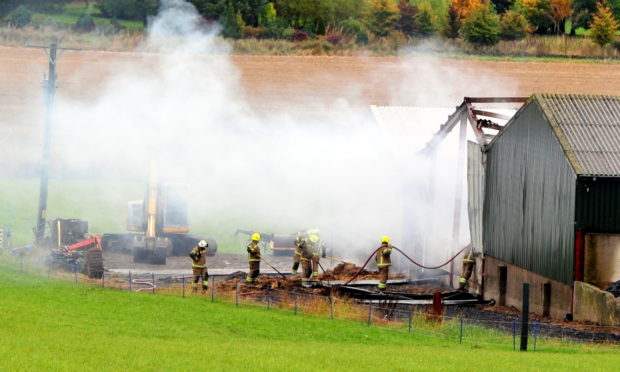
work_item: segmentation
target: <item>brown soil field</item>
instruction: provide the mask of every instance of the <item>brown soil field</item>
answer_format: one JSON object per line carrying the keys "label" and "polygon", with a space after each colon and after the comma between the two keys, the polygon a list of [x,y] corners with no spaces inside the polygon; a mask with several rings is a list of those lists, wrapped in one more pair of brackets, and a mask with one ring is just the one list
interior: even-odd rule
{"label": "brown soil field", "polygon": [[[290,110],[311,113],[317,106],[341,111],[343,101],[347,109],[363,109],[369,105],[430,106],[452,107],[458,105],[464,96],[527,96],[535,92],[601,94],[620,95],[620,64],[611,63],[484,61],[473,59],[446,59],[426,57],[266,56],[234,55],[229,58],[239,75],[239,95],[245,97],[250,106],[265,111]],[[0,148],[26,153],[39,149],[44,116],[42,80],[48,69],[47,57],[42,49],[0,47]],[[103,82],[124,64],[148,63],[149,55],[129,52],[77,51],[63,51],[58,64],[58,99],[70,98],[79,101],[93,100]]]}

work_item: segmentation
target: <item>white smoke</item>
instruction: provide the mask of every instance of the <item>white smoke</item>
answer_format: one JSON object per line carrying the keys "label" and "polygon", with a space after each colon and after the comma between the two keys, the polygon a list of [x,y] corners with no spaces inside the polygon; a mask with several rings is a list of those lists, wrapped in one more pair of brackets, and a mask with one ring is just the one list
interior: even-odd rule
{"label": "white smoke", "polygon": [[[58,103],[57,117],[58,127],[56,138],[71,138],[57,155],[55,161],[63,165],[66,174],[107,175],[133,181],[146,180],[151,159],[158,162],[163,181],[185,182],[191,187],[192,221],[210,221],[196,224],[193,233],[220,235],[232,234],[237,227],[271,232],[290,233],[300,229],[318,227],[342,248],[371,250],[382,235],[399,236],[401,232],[400,179],[393,157],[383,136],[366,116],[331,114],[329,110],[316,112],[310,117],[294,112],[254,113],[240,90],[239,73],[230,61],[227,46],[216,37],[216,30],[206,29],[192,6],[182,1],[167,1],[152,24],[144,48],[147,52],[140,63],[119,65],[101,88],[101,93],[92,101],[66,101]],[[99,197],[112,199],[120,191],[104,190]],[[85,151],[84,142],[90,141],[93,146]],[[352,112],[343,109],[340,100],[338,112]],[[219,227],[228,231],[213,231]]]}
{"label": "white smoke", "polygon": [[[163,1],[160,13],[151,23],[139,57],[112,65],[94,97],[58,99],[54,138],[54,174],[97,180],[92,193],[118,210],[124,210],[127,197],[142,199],[151,160],[158,162],[162,182],[181,182],[190,185],[192,233],[226,241],[237,228],[288,234],[306,228],[320,228],[336,251],[334,255],[344,258],[365,258],[376,246],[381,236],[388,235],[398,247],[413,234],[424,232],[430,251],[426,261],[432,264],[450,254],[458,245],[467,243],[467,220],[460,222],[464,235],[455,243],[452,238],[452,210],[454,206],[457,146],[448,140],[436,165],[410,154],[414,144],[425,143],[446,117],[410,124],[422,129],[406,133],[387,133],[379,129],[369,112],[358,108],[366,84],[374,86],[373,81],[354,81],[338,87],[341,97],[330,100],[315,97],[307,102],[307,109],[258,110],[245,99],[240,72],[231,60],[231,46],[217,37],[218,29],[205,24],[192,5],[180,0]],[[482,77],[479,73],[446,66],[434,58],[405,59],[385,67],[378,66],[374,81],[395,70],[402,76],[399,86],[390,86],[390,100],[394,105],[455,106],[466,95],[508,95],[494,77]],[[85,204],[82,216],[66,216],[90,220],[99,211],[92,211]],[[394,138],[405,139],[405,155],[394,150]],[[72,195],[62,203],[83,204],[82,195]],[[420,189],[435,188],[433,200],[426,200]],[[415,210],[410,216],[403,215],[408,208]],[[497,87],[498,91],[488,91],[489,86]]]}

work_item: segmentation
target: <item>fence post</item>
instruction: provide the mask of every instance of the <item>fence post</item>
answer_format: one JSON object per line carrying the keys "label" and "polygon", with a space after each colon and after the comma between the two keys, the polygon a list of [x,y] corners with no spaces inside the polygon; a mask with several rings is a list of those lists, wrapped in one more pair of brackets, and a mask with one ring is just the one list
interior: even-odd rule
{"label": "fence post", "polygon": [[462,344],[463,338],[463,318],[461,315],[460,320],[460,344]]}
{"label": "fence post", "polygon": [[331,290],[329,295],[330,311],[330,317],[333,321],[334,318],[333,303],[333,298],[331,292]]}
{"label": "fence post", "polygon": [[529,283],[523,283],[522,306],[521,328],[520,351],[527,351],[528,343],[529,319]]}
{"label": "fence post", "polygon": [[78,267],[77,263],[74,263],[74,270],[75,284],[79,283],[78,282],[78,274],[77,276],[78,271]]}
{"label": "fence post", "polygon": [[102,288],[105,288],[105,271],[103,271],[102,274],[102,280],[101,284]]}
{"label": "fence post", "polygon": [[186,284],[185,280],[185,276],[183,273],[182,278],[182,297],[185,297],[186,295],[185,290],[186,290],[185,288]]}
{"label": "fence post", "polygon": [[213,304],[214,300],[214,293],[215,283],[215,279],[216,278],[212,277],[211,282],[211,301]]}
{"label": "fence post", "polygon": [[538,320],[534,320],[534,327],[533,331],[534,335],[534,341],[533,350],[536,351],[537,342],[538,330]]}
{"label": "fence post", "polygon": [[239,281],[237,280],[235,287],[235,303],[238,308],[239,305],[239,298],[238,294],[239,288]]}
{"label": "fence post", "polygon": [[23,254],[20,254],[20,273],[24,272],[23,271]]}
{"label": "fence post", "polygon": [[129,287],[129,291],[132,291],[132,278],[131,271],[130,269],[128,275]]}
{"label": "fence post", "polygon": [[47,268],[47,278],[49,279],[51,275],[51,265],[48,265]]}
{"label": "fence post", "polygon": [[371,323],[372,304],[373,303],[369,302],[368,314],[367,325],[369,327]]}
{"label": "fence post", "polygon": [[267,288],[266,291],[266,296],[267,310],[271,309],[270,308],[270,288]]}
{"label": "fence post", "polygon": [[294,314],[297,315],[298,311],[298,297],[297,292],[294,292]]}
{"label": "fence post", "polygon": [[517,326],[516,324],[516,320],[517,319],[513,320],[513,351],[517,350],[516,349],[516,330]]}
{"label": "fence post", "polygon": [[155,294],[155,276],[153,271],[152,276],[152,294]]}
{"label": "fence post", "polygon": [[411,332],[412,328],[412,324],[413,312],[411,307],[410,306],[408,317],[408,332]]}

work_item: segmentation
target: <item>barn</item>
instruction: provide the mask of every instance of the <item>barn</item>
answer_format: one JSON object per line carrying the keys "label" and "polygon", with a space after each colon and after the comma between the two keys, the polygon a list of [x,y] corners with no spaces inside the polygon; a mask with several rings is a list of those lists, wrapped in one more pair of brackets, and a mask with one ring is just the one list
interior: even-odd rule
{"label": "barn", "polygon": [[502,305],[520,307],[522,282],[530,283],[530,308],[535,312],[555,318],[573,318],[607,324],[618,324],[620,311],[619,300],[601,290],[620,278],[620,97],[565,94],[534,94],[491,141],[480,148],[484,167],[484,197],[482,223],[483,269],[483,297],[496,300]]}

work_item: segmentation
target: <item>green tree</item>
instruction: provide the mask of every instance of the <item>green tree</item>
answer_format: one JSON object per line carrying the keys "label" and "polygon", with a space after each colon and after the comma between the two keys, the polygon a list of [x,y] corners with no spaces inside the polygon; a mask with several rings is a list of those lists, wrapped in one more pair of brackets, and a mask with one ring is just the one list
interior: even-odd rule
{"label": "green tree", "polygon": [[13,26],[19,28],[24,27],[29,24],[32,19],[33,14],[25,5],[20,6],[9,14],[8,19]]}
{"label": "green tree", "polygon": [[416,22],[418,26],[418,35],[421,37],[427,37],[431,36],[436,33],[437,28],[435,22],[435,17],[432,8],[427,3],[421,3],[418,8],[418,13],[416,17]]}
{"label": "green tree", "polygon": [[495,45],[499,40],[500,32],[501,30],[499,17],[492,6],[485,4],[471,11],[463,22],[460,32],[465,39],[472,44],[478,46],[488,46]]}
{"label": "green tree", "polygon": [[[592,16],[596,13],[597,9],[597,4],[601,2],[601,0],[572,0],[572,7],[574,12],[573,21],[574,28],[579,27],[589,28],[592,21]],[[611,9],[616,19],[620,18],[620,0],[607,0],[606,3]]]}
{"label": "green tree", "polygon": [[408,0],[400,0],[398,4],[399,16],[397,23],[400,31],[407,36],[411,37],[415,36],[418,32],[418,26],[416,21],[416,17],[418,13],[418,7],[414,4],[413,4]]}
{"label": "green tree", "polygon": [[458,38],[462,22],[462,19],[459,14],[457,7],[451,2],[446,15],[443,23],[442,32],[443,36],[450,39],[454,39]]}
{"label": "green tree", "polygon": [[498,14],[502,14],[509,10],[512,5],[514,1],[515,0],[491,0],[491,2],[495,8]]}
{"label": "green tree", "polygon": [[526,37],[528,31],[529,25],[525,16],[521,13],[515,10],[509,10],[502,15],[500,23],[501,23],[501,29],[500,38],[503,40],[520,40]]}
{"label": "green tree", "polygon": [[378,36],[383,37],[387,36],[392,31],[398,18],[398,10],[391,0],[370,0],[368,11],[365,18],[366,26],[370,32]]}
{"label": "green tree", "polygon": [[311,33],[320,34],[324,33],[327,27],[336,25],[351,17],[360,19],[365,9],[366,5],[365,0],[274,0],[275,7],[279,15],[285,20],[288,25],[298,29],[303,29]]}
{"label": "green tree", "polygon": [[240,38],[242,33],[243,28],[245,27],[245,23],[242,16],[240,11],[235,11],[234,6],[229,6],[225,11],[220,20],[222,27],[222,36],[229,38]]}
{"label": "green tree", "polygon": [[137,20],[142,21],[146,26],[146,20],[148,15],[156,14],[158,9],[158,0],[100,0],[96,6],[105,17],[129,20]]}
{"label": "green tree", "polygon": [[606,3],[602,2],[603,3],[597,3],[597,11],[592,15],[591,32],[591,36],[598,45],[604,46],[615,40],[615,33],[618,29],[618,23],[614,17],[610,7]]}
{"label": "green tree", "polygon": [[258,18],[258,25],[262,27],[268,27],[276,22],[276,10],[272,2],[268,2],[268,3],[264,5]]}

